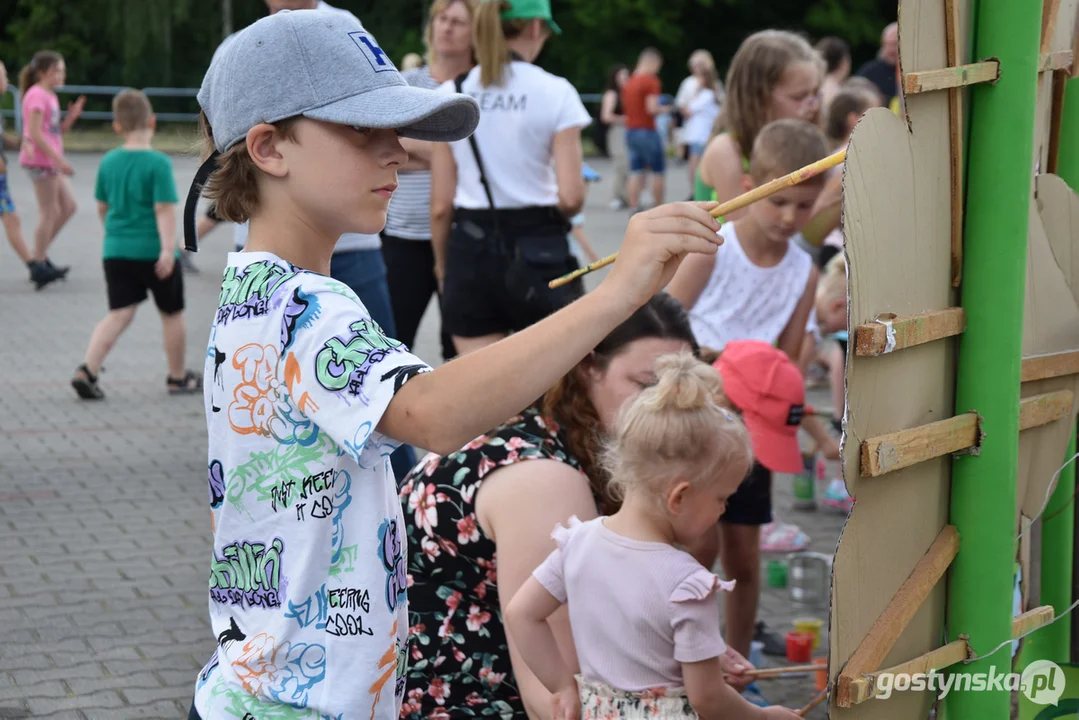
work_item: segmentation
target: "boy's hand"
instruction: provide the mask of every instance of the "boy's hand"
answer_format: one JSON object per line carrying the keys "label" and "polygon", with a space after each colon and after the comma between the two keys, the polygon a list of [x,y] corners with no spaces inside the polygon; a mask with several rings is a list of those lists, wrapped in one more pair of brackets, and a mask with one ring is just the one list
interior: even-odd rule
{"label": "boy's hand", "polygon": [[714,254],[723,240],[717,233],[721,224],[708,213],[718,205],[714,202],[689,203],[682,202],[661,205],[648,211],[636,214],[631,218],[616,262],[600,287],[606,286],[615,296],[628,302],[634,310],[642,306],[656,293],[664,288],[673,277],[681,260],[690,252]]}
{"label": "boy's hand", "polygon": [[171,276],[174,270],[175,260],[175,254],[171,251],[166,251],[161,253],[154,267],[156,276],[161,280],[164,280]]}
{"label": "boy's hand", "polygon": [[577,720],[580,715],[580,699],[578,687],[575,682],[572,685],[564,687],[552,695],[552,720]]}

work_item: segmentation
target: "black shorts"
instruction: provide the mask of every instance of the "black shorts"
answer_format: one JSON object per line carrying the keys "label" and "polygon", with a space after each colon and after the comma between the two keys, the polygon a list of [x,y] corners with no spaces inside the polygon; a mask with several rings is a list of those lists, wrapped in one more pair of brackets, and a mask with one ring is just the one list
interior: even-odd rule
{"label": "black shorts", "polygon": [[443,327],[454,336],[465,338],[519,331],[550,315],[583,295],[583,283],[580,279],[556,289],[547,287],[551,280],[577,269],[579,265],[568,247],[569,222],[555,208],[527,208],[500,212],[496,234],[490,211],[456,210],[454,223],[448,243],[442,302]]}
{"label": "black shorts", "polygon": [[728,498],[726,510],[720,519],[721,523],[744,525],[764,525],[772,522],[772,502],[771,498],[772,480],[772,472],[760,464],[755,462],[746,478],[735,493]]}
{"label": "black shorts", "polygon": [[118,310],[136,305],[147,299],[148,294],[152,294],[156,305],[162,313],[169,315],[181,312],[184,308],[184,298],[182,272],[179,260],[175,262],[172,274],[164,280],[160,280],[154,271],[155,261],[110,258],[104,260],[104,267],[109,307],[110,310]]}

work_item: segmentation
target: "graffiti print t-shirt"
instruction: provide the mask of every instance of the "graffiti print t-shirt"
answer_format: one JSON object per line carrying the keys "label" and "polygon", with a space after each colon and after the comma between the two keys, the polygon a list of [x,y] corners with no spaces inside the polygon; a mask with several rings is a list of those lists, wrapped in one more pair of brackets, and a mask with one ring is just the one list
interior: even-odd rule
{"label": "graffiti print t-shirt", "polygon": [[209,579],[209,609],[218,648],[196,680],[196,709],[205,719],[396,718],[403,694],[407,629],[406,580],[401,511],[389,457],[398,444],[374,430],[396,391],[409,379],[430,369],[398,342],[386,337],[350,288],[327,277],[298,268],[269,253],[231,253],[225,272],[205,365],[205,401],[209,434],[208,491],[215,537]]}

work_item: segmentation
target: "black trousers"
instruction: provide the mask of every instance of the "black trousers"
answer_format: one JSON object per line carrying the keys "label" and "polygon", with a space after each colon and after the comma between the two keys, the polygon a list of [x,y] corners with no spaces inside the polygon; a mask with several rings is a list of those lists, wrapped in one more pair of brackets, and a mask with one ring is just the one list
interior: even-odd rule
{"label": "black trousers", "polygon": [[[437,280],[434,273],[434,257],[431,241],[413,240],[396,237],[382,233],[382,252],[387,274],[387,280],[396,329],[396,339],[413,349],[417,330],[433,294],[438,301],[441,315],[441,298],[438,294]],[[446,331],[440,317],[440,332],[443,358],[446,362],[457,355],[451,335]]]}

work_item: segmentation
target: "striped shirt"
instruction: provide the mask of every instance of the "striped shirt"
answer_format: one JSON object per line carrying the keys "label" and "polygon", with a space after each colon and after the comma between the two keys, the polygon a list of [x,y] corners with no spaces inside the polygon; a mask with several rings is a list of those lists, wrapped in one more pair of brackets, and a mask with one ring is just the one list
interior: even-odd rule
{"label": "striped shirt", "polygon": [[[431,176],[428,170],[398,172],[398,187],[393,196],[389,205],[386,225],[384,231],[386,235],[412,240],[431,240],[430,217]],[[403,72],[402,76],[411,85],[427,89],[437,89],[441,84],[431,76],[429,68],[426,66]]]}

